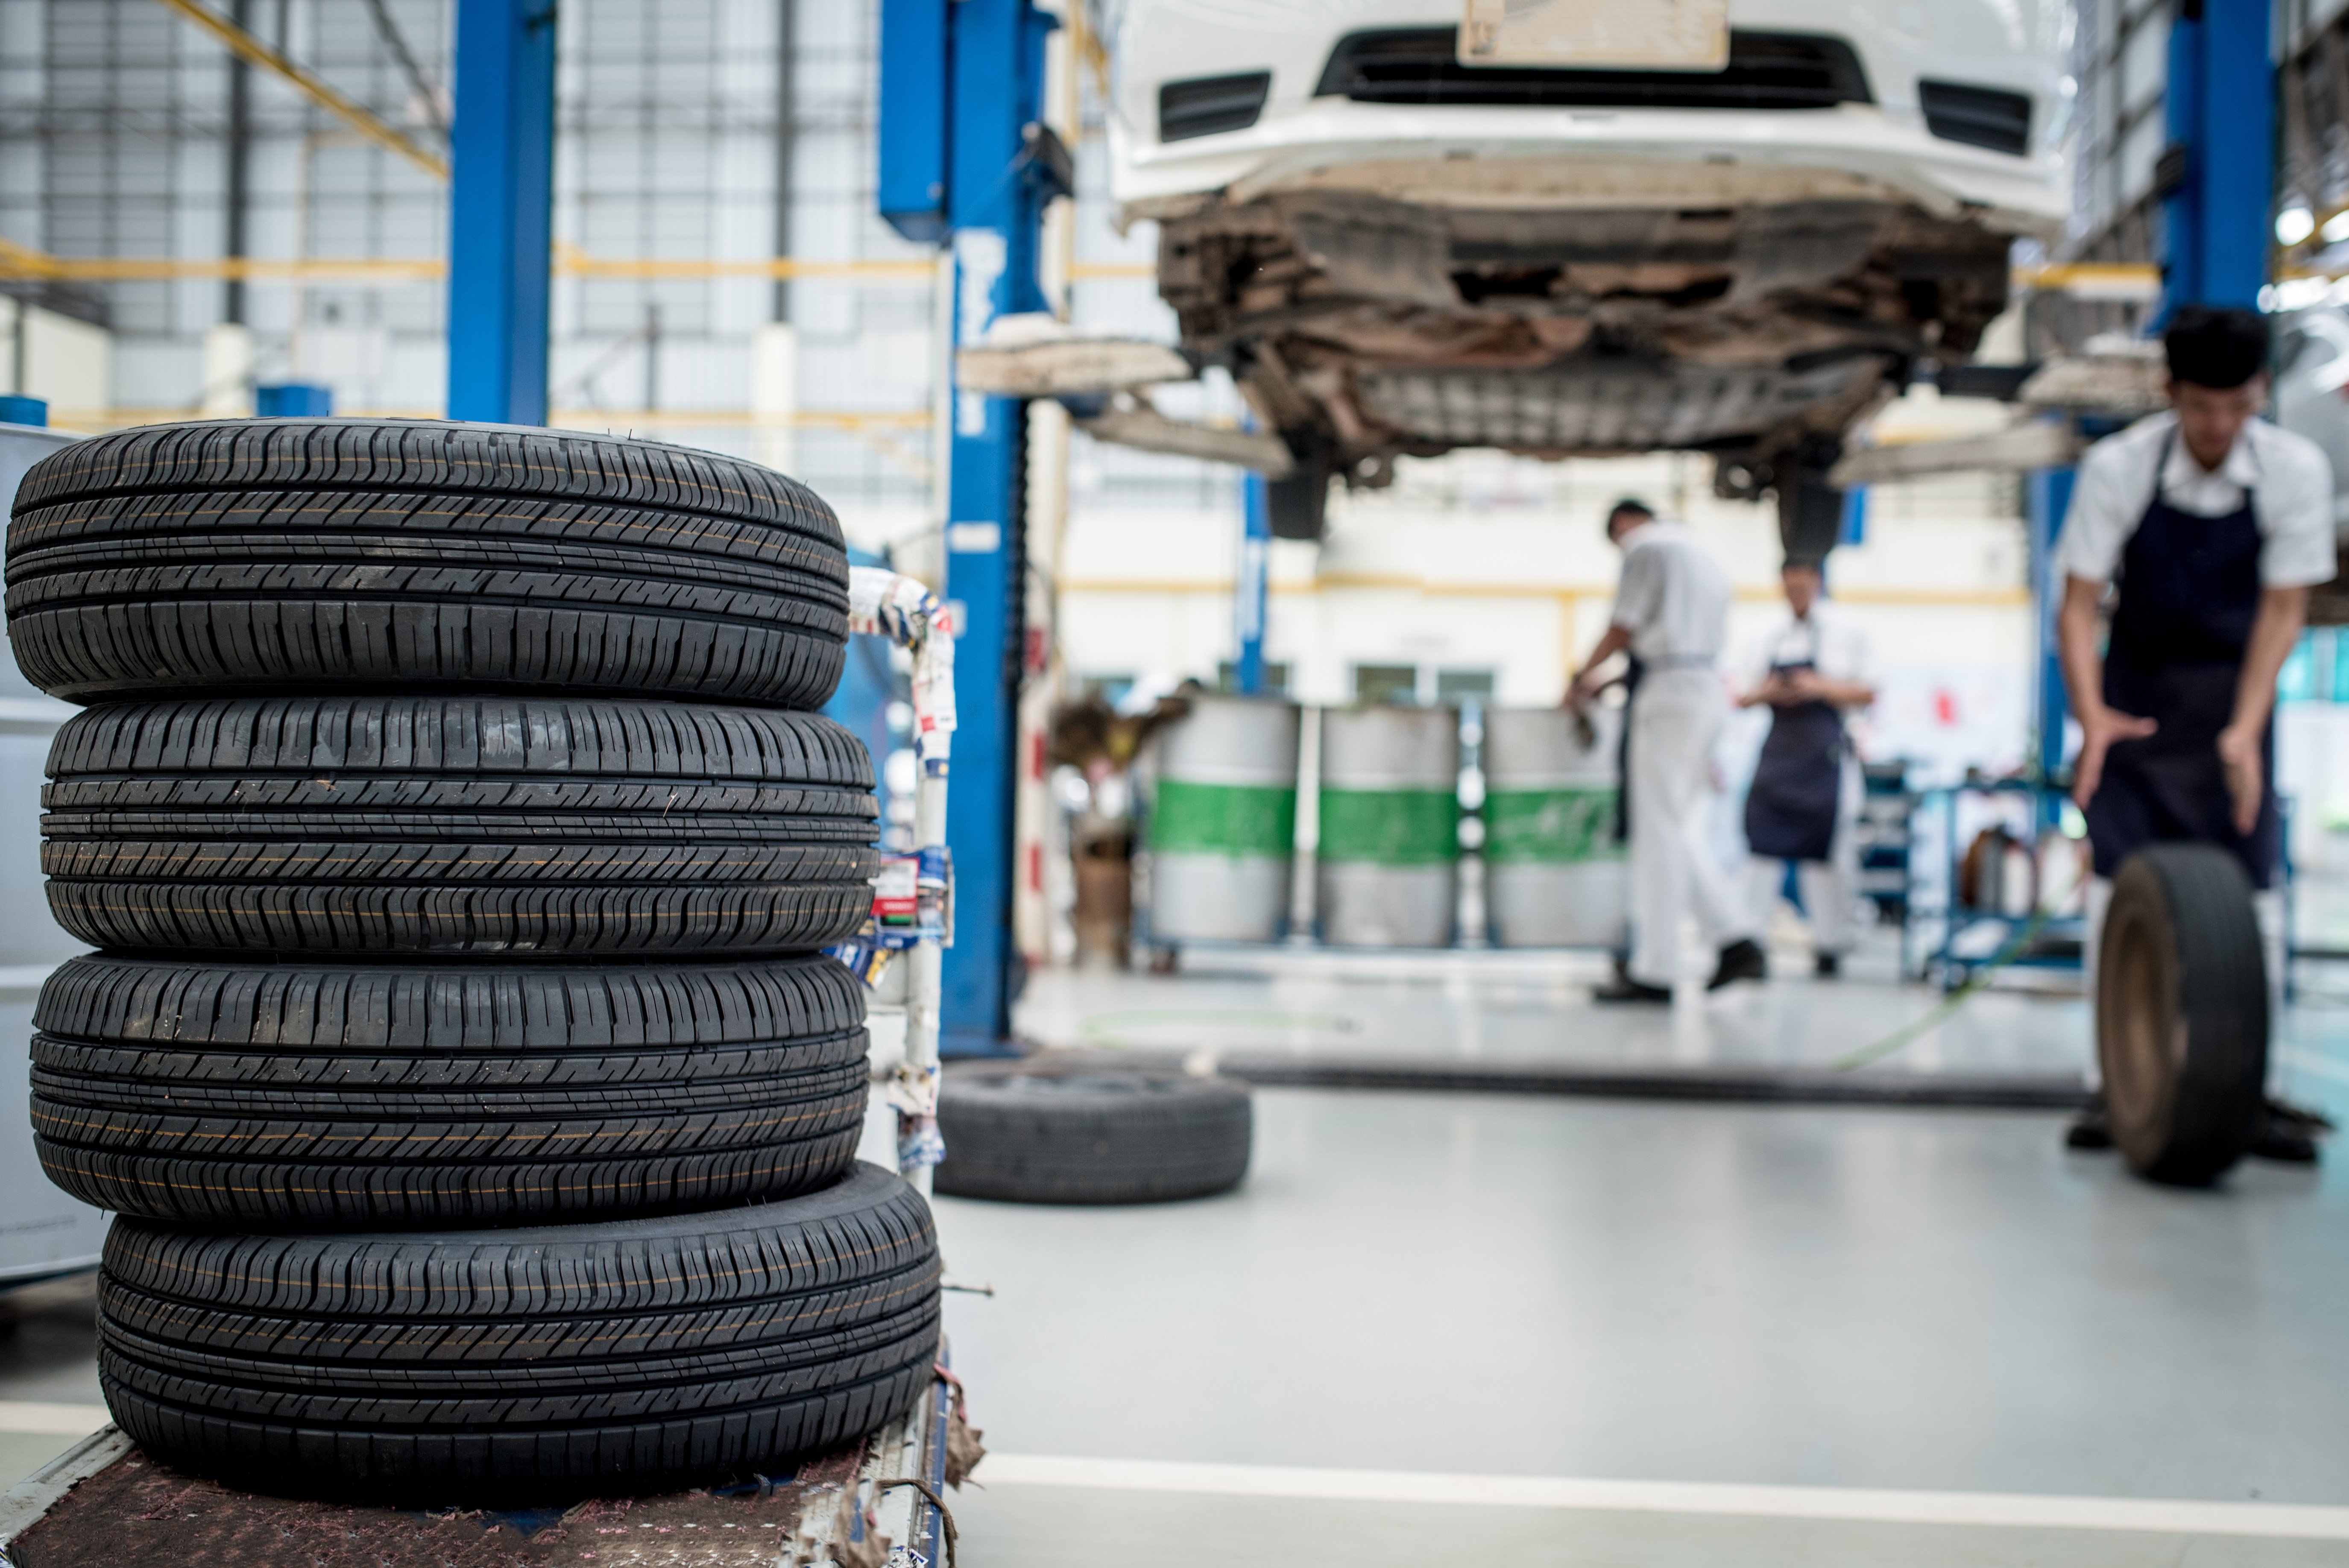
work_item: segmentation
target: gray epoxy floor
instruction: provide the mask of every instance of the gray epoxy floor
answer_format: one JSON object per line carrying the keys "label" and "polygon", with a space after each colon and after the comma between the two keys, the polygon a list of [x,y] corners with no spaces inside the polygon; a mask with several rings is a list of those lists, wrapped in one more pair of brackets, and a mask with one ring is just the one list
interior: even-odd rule
{"label": "gray epoxy floor", "polygon": [[1366,1469],[2126,1497],[2349,1503],[2348,1176],[2248,1166],[2218,1192],[2179,1194],[2133,1181],[2109,1159],[2063,1154],[2057,1118],[2018,1114],[1659,1106],[1551,1099],[1260,1090],[1257,1167],[1240,1192],[1198,1203],[1123,1211],[939,1202],[951,1273],[997,1286],[997,1297],[950,1296],[948,1324],[992,1443],[1012,1452]]}
{"label": "gray epoxy floor", "polygon": [[2341,1568],[2349,1556],[2340,1542],[2106,1532],[1584,1512],[1247,1498],[1206,1498],[1024,1487],[966,1490],[951,1501],[963,1535],[957,1560],[965,1568]]}
{"label": "gray epoxy floor", "polygon": [[[1669,1106],[1546,1099],[1260,1089],[1256,1169],[1241,1191],[1195,1204],[1091,1211],[939,1202],[950,1271],[999,1294],[948,1297],[956,1355],[991,1445],[1003,1452],[1345,1469],[2127,1498],[2349,1503],[2348,1174],[2250,1165],[2211,1193],[2160,1191],[2129,1179],[2114,1160],[2062,1153],[2059,1118],[2035,1114]],[[1160,1494],[1015,1484],[965,1495],[969,1568],[1076,1564],[1718,1564],[2349,1565],[2344,1542]]]}

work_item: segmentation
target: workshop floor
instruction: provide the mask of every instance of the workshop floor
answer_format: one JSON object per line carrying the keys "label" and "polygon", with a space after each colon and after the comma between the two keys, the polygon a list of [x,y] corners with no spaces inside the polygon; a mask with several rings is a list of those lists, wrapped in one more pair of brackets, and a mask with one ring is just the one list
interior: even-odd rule
{"label": "workshop floor", "polygon": [[[1386,953],[1309,948],[1186,950],[1176,983],[1136,970],[1053,969],[1032,975],[1014,1019],[1022,1037],[1049,1047],[1287,1052],[1297,1055],[1688,1067],[1826,1068],[1909,1024],[1940,999],[1935,990],[1899,981],[1894,933],[1876,932],[1839,980],[1814,982],[1808,949],[1782,945],[1772,954],[1777,980],[1706,994],[1692,987],[1674,1008],[1594,1006],[1589,988],[1609,974],[1604,955],[1575,953]],[[2086,1010],[2075,989],[2049,975],[2015,975],[2015,987],[1991,990],[1873,1070],[2078,1073],[2087,1062]]]}
{"label": "workshop floor", "polygon": [[[939,1202],[951,1277],[997,1292],[947,1298],[954,1354],[995,1457],[957,1500],[965,1568],[1517,1564],[1738,1564],[2349,1565],[2348,1168],[2246,1167],[2214,1192],[2159,1191],[2058,1145],[2061,1117],[2037,1113],[1687,1105],[1483,1095],[1261,1089],[1254,1171],[1239,1191],[1203,1202],[1112,1211]],[[1799,979],[1693,1004],[1667,1017],[1590,1009],[1571,978],[1498,979],[1468,973],[1145,976],[1040,974],[1022,1006],[1031,1033],[1163,1044],[1264,1026],[1224,1015],[1288,1012],[1350,1020],[1340,1037],[1406,1047],[1827,1059],[1932,1006],[1938,994],[1864,975],[1831,987]],[[0,1300],[0,1480],[26,1473],[99,1420],[87,1283],[40,1286]],[[1920,1047],[1972,1059],[2078,1068],[2086,1016],[2076,999],[1990,995]],[[2314,968],[2280,1032],[2302,1093],[2349,1110],[2349,1016]]]}
{"label": "workshop floor", "polygon": [[[2006,1113],[1693,1107],[1381,1092],[1260,1090],[1256,1168],[1241,1191],[1201,1203],[1119,1212],[939,1203],[951,1274],[998,1292],[948,1299],[956,1357],[999,1461],[992,1486],[961,1501],[968,1565],[1519,1563],[2349,1563],[2349,1355],[2338,1305],[2349,1296],[2349,1174],[2252,1167],[2209,1194],[2154,1191],[2103,1158],[2063,1154],[2058,1117]],[[2158,1501],[2323,1505],[2322,1542],[2244,1535],[2273,1516],[2144,1508]],[[1541,1498],[1512,1477],[1661,1484]],[[2070,1499],[2068,1529],[2036,1525],[2046,1499]]]}
{"label": "workshop floor", "polygon": [[[1816,980],[1804,940],[1782,926],[1772,947],[1773,981],[1707,994],[1690,987],[1671,1008],[1594,1006],[1589,987],[1607,977],[1606,959],[1588,954],[1334,952],[1312,947],[1186,951],[1177,977],[1108,969],[1052,969],[1032,975],[1015,1013],[1015,1030],[1028,1041],[1056,1047],[1291,1054],[1295,1056],[1678,1068],[1847,1069],[1875,1075],[1993,1074],[2080,1079],[2093,1057],[2089,1012],[2074,971],[2011,971],[1943,1020],[1878,1058],[1874,1051],[1944,1000],[1938,990],[1902,978],[1897,932],[1874,930],[1837,979]],[[2295,1004],[2277,1021],[2279,1082],[2292,1098],[2321,1099],[2349,1086],[2349,971],[2339,965],[2301,964]]]}

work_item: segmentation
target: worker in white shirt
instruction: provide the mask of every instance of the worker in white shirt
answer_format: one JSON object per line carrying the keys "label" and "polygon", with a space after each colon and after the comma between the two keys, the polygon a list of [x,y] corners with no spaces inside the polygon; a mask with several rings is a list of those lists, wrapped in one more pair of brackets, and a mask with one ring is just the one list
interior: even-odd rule
{"label": "worker in white shirt", "polygon": [[[2282,974],[2282,903],[2273,890],[2282,835],[2273,789],[2271,716],[2278,673],[2304,628],[2310,588],[2334,576],[2333,487],[2327,459],[2313,443],[2255,418],[2268,401],[2266,320],[2251,311],[2183,307],[2165,335],[2171,407],[2096,444],[2084,458],[2054,565],[2065,588],[2057,623],[2064,675],[2083,738],[2074,796],[2085,815],[2095,874],[2089,889],[2090,971],[2113,874],[2132,852],[2154,841],[2199,841],[2231,850],[2249,873],[2267,944],[2271,985]],[[2322,1116],[2273,1100],[2253,1155],[2305,1163],[2316,1160],[2315,1137],[2331,1126]],[[2111,1146],[2101,1096],[2066,1134],[2075,1150]],[[2100,608],[2110,584],[2118,583],[2106,646],[2099,653]]]}
{"label": "worker in white shirt", "polygon": [[1865,788],[1859,762],[1847,730],[1847,717],[1870,706],[1876,696],[1865,630],[1822,597],[1823,573],[1817,562],[1789,560],[1782,569],[1782,586],[1791,614],[1767,634],[1749,665],[1749,688],[1738,701],[1741,707],[1768,707],[1773,716],[1747,798],[1744,824],[1752,855],[1747,883],[1755,922],[1765,926],[1791,862],[1813,937],[1815,973],[1833,977],[1859,934],[1858,849],[1854,830]]}
{"label": "worker in white shirt", "polygon": [[1709,988],[1767,975],[1745,902],[1712,851],[1706,824],[1713,800],[1713,750],[1726,707],[1718,670],[1731,595],[1729,581],[1682,524],[1659,520],[1645,503],[1625,499],[1609,514],[1608,534],[1625,557],[1609,626],[1572,683],[1568,700],[1578,706],[1591,702],[1609,682],[1600,666],[1627,650],[1637,658],[1641,674],[1628,711],[1630,851],[1634,949],[1624,973],[1593,994],[1599,1001],[1667,1003],[1679,974],[1682,916],[1692,913],[1718,957]]}

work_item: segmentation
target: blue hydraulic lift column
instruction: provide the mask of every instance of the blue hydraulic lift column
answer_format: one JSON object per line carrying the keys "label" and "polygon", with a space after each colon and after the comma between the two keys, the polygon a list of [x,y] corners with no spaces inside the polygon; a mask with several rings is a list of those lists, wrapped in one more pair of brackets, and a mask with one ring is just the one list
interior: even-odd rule
{"label": "blue hydraulic lift column", "polygon": [[1268,482],[1263,474],[1249,470],[1242,477],[1243,526],[1235,590],[1235,629],[1237,650],[1234,669],[1234,688],[1239,695],[1255,696],[1262,694],[1265,681],[1264,640],[1267,622],[1268,555],[1271,538]]}
{"label": "blue hydraulic lift column", "polygon": [[2160,254],[2164,282],[2163,317],[2185,303],[2255,308],[2267,277],[2273,180],[2275,75],[2270,51],[2271,10],[2267,0],[2185,0],[2170,31],[2165,109],[2169,148],[2163,163],[2172,183],[2165,197]]}
{"label": "blue hydraulic lift column", "polygon": [[2054,576],[2054,553],[2070,503],[2077,469],[2068,467],[2034,470],[2026,477],[2028,546],[2035,624],[2038,732],[2038,775],[2043,781],[2054,782],[2065,760],[2068,702],[2058,651],[2055,624],[2064,587]]}
{"label": "blue hydraulic lift column", "polygon": [[555,0],[460,0],[457,7],[448,312],[448,417],[455,419],[543,427],[548,411],[548,342],[554,124]]}
{"label": "blue hydraulic lift column", "polygon": [[[2169,35],[2165,108],[2168,147],[2161,163],[2168,184],[2158,242],[2164,291],[2157,325],[2185,303],[2255,307],[2267,277],[2272,185],[2275,83],[2269,43],[2271,14],[2267,0],[2185,0]],[[2064,585],[2053,580],[2052,555],[2070,501],[2075,469],[2037,470],[2029,479],[2029,520],[2033,592],[2038,593],[2040,759],[2043,777],[2053,779],[2063,759],[2066,700],[2054,639],[2054,614]]]}
{"label": "blue hydraulic lift column", "polygon": [[[884,218],[907,238],[951,245],[953,342],[974,342],[999,315],[1046,309],[1038,274],[1043,209],[1056,191],[1040,151],[1045,38],[1056,22],[1026,0],[884,0],[882,18],[879,206]],[[1020,400],[956,392],[951,399],[946,522],[946,596],[957,608],[957,714],[947,835],[955,863],[955,934],[943,964],[942,1055],[997,1055],[1008,1049],[1012,951],[1014,756],[1022,639],[1025,409]]]}

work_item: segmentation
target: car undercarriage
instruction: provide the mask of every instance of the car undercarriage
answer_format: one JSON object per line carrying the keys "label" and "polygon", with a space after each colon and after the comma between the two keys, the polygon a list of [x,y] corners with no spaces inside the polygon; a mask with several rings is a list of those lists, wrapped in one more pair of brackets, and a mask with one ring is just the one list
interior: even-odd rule
{"label": "car undercarriage", "polygon": [[1664,207],[1486,210],[1400,202],[1353,191],[1311,191],[1217,204],[1162,222],[1158,278],[1192,358],[1228,367],[1263,426],[1278,433],[1297,459],[1293,477],[1274,483],[1274,530],[1286,537],[1318,537],[1330,482],[1373,488],[1392,481],[1395,459],[1483,446],[1547,459],[1688,449],[1714,455],[1719,492],[1747,500],[1775,492],[1789,547],[1816,532],[1838,501],[1823,480],[1846,431],[1899,389],[1921,361],[1965,359],[2007,301],[2010,234],[1896,201],[1819,199],[1696,210]]}

